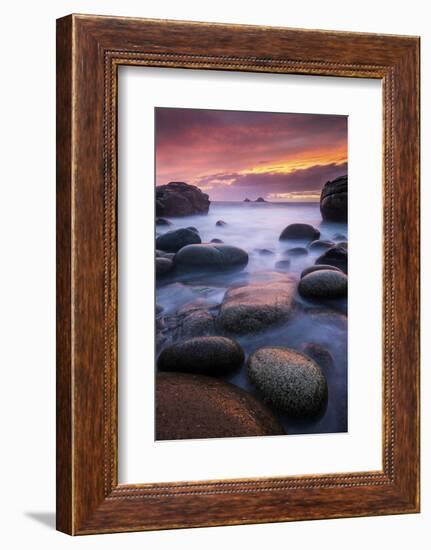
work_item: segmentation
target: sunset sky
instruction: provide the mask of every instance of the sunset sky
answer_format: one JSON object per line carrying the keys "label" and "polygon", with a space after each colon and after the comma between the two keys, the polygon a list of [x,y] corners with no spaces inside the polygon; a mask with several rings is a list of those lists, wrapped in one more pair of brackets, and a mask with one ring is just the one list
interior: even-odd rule
{"label": "sunset sky", "polygon": [[325,182],[347,173],[347,117],[335,115],[294,114],[166,108],[156,108],[156,185],[162,185],[176,180],[196,185],[210,196],[210,200],[255,200],[259,195],[269,201],[307,201],[318,200],[321,189]]}

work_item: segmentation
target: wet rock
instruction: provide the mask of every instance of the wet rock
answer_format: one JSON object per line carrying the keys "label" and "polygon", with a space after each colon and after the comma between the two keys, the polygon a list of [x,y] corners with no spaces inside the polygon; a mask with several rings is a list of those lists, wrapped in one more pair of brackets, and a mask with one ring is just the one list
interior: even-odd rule
{"label": "wet rock", "polygon": [[281,425],[269,409],[250,394],[239,388],[227,382],[217,379],[199,375],[176,373],[159,373],[156,378],[156,440],[169,440],[252,436],[281,435],[285,433]]}
{"label": "wet rock", "polygon": [[348,210],[348,179],[346,175],[335,179],[335,180],[326,182],[321,192],[320,203],[320,209],[323,220],[334,222],[347,222]]}
{"label": "wet rock", "polygon": [[156,276],[161,276],[165,275],[169,273],[173,270],[174,266],[173,262],[172,260],[167,258],[157,257],[155,261],[156,267]]}
{"label": "wet rock", "polygon": [[214,243],[218,243],[220,244],[224,242],[220,239],[218,238],[214,238],[209,242]]}
{"label": "wet rock", "polygon": [[289,224],[280,235],[279,240],[301,240],[312,241],[316,240],[320,238],[320,231],[308,224],[301,223]]}
{"label": "wet rock", "polygon": [[320,270],[308,274],[301,278],[298,287],[298,291],[303,297],[310,298],[316,298],[329,299],[345,297],[347,294],[348,283],[347,276],[343,273],[331,270]]}
{"label": "wet rock", "polygon": [[262,393],[265,399],[281,410],[293,417],[307,417],[316,415],[323,409],[327,401],[327,382],[322,370],[311,358],[301,353],[288,348],[274,347],[263,347],[254,352],[249,358],[247,364],[247,370],[250,380]]}
{"label": "wet rock", "polygon": [[160,217],[156,217],[156,218],[155,222],[156,226],[167,226],[172,225],[172,222],[164,218]]}
{"label": "wet rock", "polygon": [[304,256],[308,254],[308,250],[306,248],[300,247],[294,247],[289,249],[287,249],[284,253],[285,255],[292,256],[296,256],[294,257],[300,256]]}
{"label": "wet rock", "polygon": [[272,250],[266,249],[265,248],[261,249],[258,249],[260,248],[254,250],[260,255],[266,256],[271,255],[275,254],[274,253]]}
{"label": "wet rock", "polygon": [[222,227],[227,225],[227,223],[226,222],[222,220],[218,220],[216,223],[217,228],[218,227]]}
{"label": "wet rock", "polygon": [[330,265],[324,264],[319,264],[321,265],[316,265],[310,266],[304,269],[302,272],[300,277],[302,278],[310,273],[317,271],[324,270],[330,270],[342,272],[338,267]]}
{"label": "wet rock", "polygon": [[290,316],[294,306],[295,283],[293,279],[285,282],[259,283],[228,289],[224,297],[217,320],[218,325],[228,332],[236,334],[244,334],[262,331],[275,324],[287,320]]}
{"label": "wet rock", "polygon": [[331,241],[320,240],[316,240],[311,242],[308,246],[309,250],[314,251],[325,250],[330,248],[335,245],[335,243]]}
{"label": "wet rock", "polygon": [[162,351],[158,359],[157,364],[160,371],[172,371],[206,375],[211,376],[222,376],[236,370],[241,367],[244,361],[244,353],[240,345],[235,341],[229,338],[218,336],[204,336],[189,339],[169,346]]}
{"label": "wet rock", "polygon": [[322,368],[324,372],[329,370],[334,367],[334,361],[332,356],[330,352],[320,345],[315,343],[306,343],[301,346],[301,351],[306,355],[312,359]]}
{"label": "wet rock", "polygon": [[281,260],[276,262],[275,264],[275,268],[279,271],[288,271],[290,267],[291,263],[290,260],[286,259],[288,260]]}
{"label": "wet rock", "polygon": [[164,251],[171,252],[176,252],[182,248],[188,245],[201,243],[201,240],[198,234],[194,231],[190,229],[186,228],[182,228],[175,230],[169,231],[164,234],[159,236],[156,240],[156,248]]}
{"label": "wet rock", "polygon": [[248,253],[241,248],[223,244],[210,244],[195,244],[183,247],[175,256],[175,262],[178,267],[182,269],[210,269],[223,271],[224,270],[239,269],[244,267],[248,262]]}
{"label": "wet rock", "polygon": [[202,192],[198,187],[182,182],[170,182],[169,184],[156,187],[156,214],[158,217],[163,216],[186,216],[196,214],[207,214],[209,209],[210,203],[208,195]]}
{"label": "wet rock", "polygon": [[199,230],[195,227],[194,226],[190,226],[185,229],[188,229],[195,232],[195,233],[199,234]]}
{"label": "wet rock", "polygon": [[332,247],[325,252],[316,260],[315,264],[317,265],[321,264],[332,265],[341,269],[345,273],[347,273],[348,267],[348,253],[344,248]]}

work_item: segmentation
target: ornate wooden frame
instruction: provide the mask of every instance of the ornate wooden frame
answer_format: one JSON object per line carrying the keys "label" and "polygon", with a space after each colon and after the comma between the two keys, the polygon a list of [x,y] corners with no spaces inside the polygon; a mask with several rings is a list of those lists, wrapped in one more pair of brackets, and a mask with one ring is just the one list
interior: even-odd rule
{"label": "ornate wooden frame", "polygon": [[[414,37],[123,18],[73,15],[57,20],[57,529],[70,534],[79,534],[282,521],[419,512],[419,38]],[[116,164],[116,99],[118,65],[128,65],[338,76],[381,79],[383,83],[384,121],[384,267],[383,470],[340,474],[198,482],[119,485],[117,478],[117,343]]]}

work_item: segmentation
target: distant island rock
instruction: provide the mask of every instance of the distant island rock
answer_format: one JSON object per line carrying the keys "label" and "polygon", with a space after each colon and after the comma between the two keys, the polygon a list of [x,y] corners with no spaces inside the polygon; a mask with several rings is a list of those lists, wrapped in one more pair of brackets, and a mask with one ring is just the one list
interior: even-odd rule
{"label": "distant island rock", "polygon": [[210,203],[208,195],[202,192],[198,187],[182,182],[171,182],[166,185],[156,187],[156,216],[186,216],[196,214],[207,214],[209,209]]}
{"label": "distant island rock", "polygon": [[251,202],[250,199],[246,198],[245,198],[243,202]]}
{"label": "distant island rock", "polygon": [[334,222],[347,222],[347,217],[348,203],[347,199],[348,195],[348,186],[347,175],[336,178],[335,180],[326,182],[322,190],[320,200],[320,209],[323,220]]}
{"label": "distant island rock", "polygon": [[260,197],[259,197],[254,201],[257,202],[266,202],[264,198]]}

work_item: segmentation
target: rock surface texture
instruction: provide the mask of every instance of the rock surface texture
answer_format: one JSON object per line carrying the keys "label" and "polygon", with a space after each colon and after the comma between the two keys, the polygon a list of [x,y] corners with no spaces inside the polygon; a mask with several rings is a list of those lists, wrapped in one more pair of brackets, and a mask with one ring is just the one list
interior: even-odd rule
{"label": "rock surface texture", "polygon": [[274,347],[265,347],[257,350],[249,358],[247,364],[248,375],[251,381],[262,393],[264,397],[276,407],[293,417],[305,417],[317,415],[324,407],[327,401],[327,382],[322,370],[311,358],[301,353],[288,348]]}
{"label": "rock surface texture", "polygon": [[320,231],[312,226],[308,224],[300,223],[289,224],[280,234],[279,240],[299,240],[312,241],[316,240],[320,238]]}
{"label": "rock surface texture", "polygon": [[320,207],[322,218],[326,221],[347,223],[348,213],[348,181],[347,174],[331,181],[326,182],[321,192],[320,203]]}
{"label": "rock surface texture", "polygon": [[207,214],[209,209],[210,203],[208,195],[202,192],[198,187],[182,182],[171,182],[166,185],[156,187],[156,216],[186,216],[196,214]]}
{"label": "rock surface texture", "polygon": [[209,243],[207,244],[195,244],[183,247],[175,256],[175,262],[178,267],[184,269],[212,269],[221,271],[226,270],[242,268],[248,263],[248,253],[241,248],[228,245],[215,243]]}
{"label": "rock surface texture", "polygon": [[235,341],[229,338],[217,336],[204,336],[189,339],[184,341],[167,347],[163,350],[158,359],[157,364],[160,371],[172,371],[206,375],[211,376],[221,376],[229,373],[241,367],[244,361],[244,353],[240,345]]}
{"label": "rock surface texture", "polygon": [[299,282],[298,289],[299,293],[304,297],[318,299],[331,299],[345,297],[347,293],[348,284],[346,275],[338,271],[330,270],[318,270],[304,276]]}
{"label": "rock surface texture", "polygon": [[159,373],[156,378],[156,440],[194,439],[207,438],[264,436],[269,435],[281,435],[285,433],[281,425],[271,411],[253,396],[236,386],[218,379],[199,375],[176,373]]}
{"label": "rock surface texture", "polygon": [[290,316],[294,306],[295,282],[293,281],[258,284],[253,284],[229,289],[225,294],[217,320],[218,325],[228,332],[236,334],[245,334],[258,332],[266,329],[272,325],[287,320]]}
{"label": "rock surface texture", "polygon": [[201,243],[201,238],[194,230],[187,228],[183,228],[175,230],[169,231],[156,238],[156,248],[163,251],[170,252],[176,252],[187,245]]}

